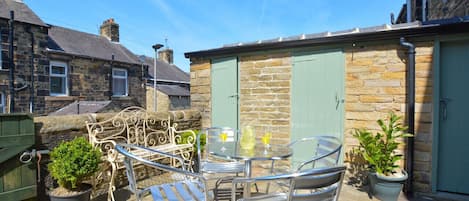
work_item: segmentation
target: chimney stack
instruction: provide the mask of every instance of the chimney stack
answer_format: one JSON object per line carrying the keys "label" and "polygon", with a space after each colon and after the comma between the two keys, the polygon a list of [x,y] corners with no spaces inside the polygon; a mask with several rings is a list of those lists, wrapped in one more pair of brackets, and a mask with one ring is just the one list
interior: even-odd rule
{"label": "chimney stack", "polygon": [[173,50],[168,48],[164,48],[166,49],[161,50],[158,52],[158,56],[159,60],[163,61],[169,64],[173,64]]}
{"label": "chimney stack", "polygon": [[113,42],[119,42],[119,24],[116,23],[113,18],[112,18],[105,20],[101,26],[100,27],[100,35],[105,37],[112,41]]}

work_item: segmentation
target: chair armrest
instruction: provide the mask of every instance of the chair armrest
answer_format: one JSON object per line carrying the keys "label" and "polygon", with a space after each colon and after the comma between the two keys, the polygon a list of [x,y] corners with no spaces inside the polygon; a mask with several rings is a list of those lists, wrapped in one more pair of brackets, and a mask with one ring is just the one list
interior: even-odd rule
{"label": "chair armrest", "polygon": [[[115,148],[118,152],[122,154],[126,157],[140,162],[144,164],[164,171],[182,174],[186,176],[194,177],[200,179],[205,180],[205,178],[201,177],[201,175],[191,172],[186,170],[184,163],[185,162],[183,158],[172,154],[144,147],[134,145],[130,144],[117,144]],[[168,158],[177,160],[180,164],[182,164],[181,168],[177,168],[170,166],[151,161],[144,158],[142,158],[133,154],[132,152],[128,151],[130,149],[137,149],[147,151],[156,154],[164,156]]]}

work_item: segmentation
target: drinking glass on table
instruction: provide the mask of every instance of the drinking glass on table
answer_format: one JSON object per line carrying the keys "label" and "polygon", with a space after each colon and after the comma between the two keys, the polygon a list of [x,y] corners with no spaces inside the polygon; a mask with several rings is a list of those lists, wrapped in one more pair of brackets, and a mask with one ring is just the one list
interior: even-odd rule
{"label": "drinking glass on table", "polygon": [[224,143],[226,142],[228,136],[227,133],[221,133],[219,136],[222,143],[222,146],[221,151],[223,152],[227,149],[224,147]]}
{"label": "drinking glass on table", "polygon": [[273,134],[269,131],[265,131],[267,132],[262,136],[261,140],[264,145],[264,151],[267,152],[267,151],[270,147],[270,142],[272,135]]}

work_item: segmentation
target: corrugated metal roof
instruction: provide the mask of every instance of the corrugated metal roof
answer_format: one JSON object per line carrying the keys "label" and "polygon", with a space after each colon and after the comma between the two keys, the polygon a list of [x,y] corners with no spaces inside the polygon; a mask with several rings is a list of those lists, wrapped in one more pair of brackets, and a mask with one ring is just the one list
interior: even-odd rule
{"label": "corrugated metal roof", "polygon": [[407,23],[387,25],[388,24],[361,28],[356,28],[332,32],[325,32],[309,34],[304,34],[293,36],[247,42],[241,42],[224,45],[222,46],[223,47],[184,53],[186,58],[197,57],[206,57],[236,54],[246,52],[271,50],[275,49],[284,48],[307,47],[313,45],[321,45],[333,43],[350,42],[375,41],[394,39],[402,37],[410,37],[427,36],[440,34],[457,33],[467,32],[469,29],[469,19],[463,18],[457,18],[453,23],[426,22],[423,25],[418,21]]}
{"label": "corrugated metal roof", "polygon": [[280,37],[272,39],[254,41],[250,42],[242,43],[236,43],[224,45],[223,47],[245,46],[262,44],[277,43],[289,41],[305,40],[319,38],[339,36],[346,35],[350,35],[362,33],[368,33],[385,31],[392,30],[396,30],[406,28],[412,28],[421,26],[421,23],[416,21],[417,22],[410,23],[390,25],[384,24],[379,26],[375,26],[362,28],[354,28],[350,29],[331,32],[325,32],[309,34],[304,34],[292,36],[284,37]]}
{"label": "corrugated metal roof", "polygon": [[100,59],[112,61],[112,55],[114,55],[114,60],[117,61],[134,64],[141,64],[138,57],[122,45],[118,43],[112,42],[105,37],[88,33],[78,31],[58,26],[50,25],[48,45],[49,51],[54,52],[63,53],[80,56]]}
{"label": "corrugated metal roof", "polygon": [[3,18],[10,19],[10,11],[14,11],[14,17],[15,21],[18,21],[36,25],[43,26],[47,26],[28,6],[20,1],[8,0],[0,0],[0,18]]}

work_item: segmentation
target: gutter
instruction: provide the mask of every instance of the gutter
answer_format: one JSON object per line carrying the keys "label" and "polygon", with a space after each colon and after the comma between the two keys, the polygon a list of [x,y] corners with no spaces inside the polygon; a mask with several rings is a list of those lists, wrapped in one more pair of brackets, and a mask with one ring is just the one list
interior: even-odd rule
{"label": "gutter", "polygon": [[[415,130],[414,126],[415,120],[415,52],[415,45],[406,41],[405,37],[400,37],[400,45],[404,47],[408,48],[407,55],[408,55],[407,64],[407,83],[408,104],[407,106],[408,132],[415,135]],[[405,168],[408,173],[409,177],[406,181],[405,186],[405,190],[407,194],[413,193],[412,192],[413,165],[414,153],[413,155],[414,147],[414,139],[415,138],[411,137],[406,138],[406,143],[407,147],[405,155]]]}
{"label": "gutter", "polygon": [[47,48],[47,52],[50,53],[55,54],[68,56],[77,57],[84,59],[97,60],[108,62],[116,62],[129,65],[136,65],[140,66],[142,64],[140,63],[133,63],[119,60],[115,60],[102,58],[94,57],[85,55],[70,53],[58,50],[55,50]]}

